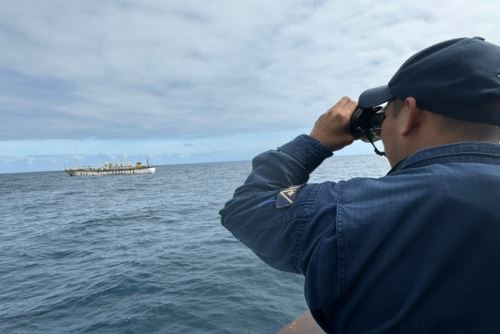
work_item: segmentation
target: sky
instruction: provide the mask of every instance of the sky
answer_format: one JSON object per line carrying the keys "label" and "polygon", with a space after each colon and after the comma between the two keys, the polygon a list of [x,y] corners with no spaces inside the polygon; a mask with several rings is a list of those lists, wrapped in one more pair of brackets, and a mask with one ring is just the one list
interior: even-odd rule
{"label": "sky", "polygon": [[[161,164],[248,160],[260,152],[282,145],[302,133],[309,133],[316,119],[345,94],[355,99],[366,89],[386,84],[402,63],[414,53],[430,45],[451,38],[481,36],[496,44],[500,44],[500,0],[383,1],[253,0],[198,1],[184,0],[119,1],[59,0],[0,0],[0,173],[52,170],[79,165],[101,165],[106,161],[123,162],[149,159],[150,163]],[[372,154],[371,145],[357,142],[337,154]]]}

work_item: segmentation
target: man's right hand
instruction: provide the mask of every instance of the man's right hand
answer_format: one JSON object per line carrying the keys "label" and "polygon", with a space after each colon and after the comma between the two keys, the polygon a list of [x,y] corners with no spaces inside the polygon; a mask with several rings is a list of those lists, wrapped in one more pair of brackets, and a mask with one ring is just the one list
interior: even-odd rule
{"label": "man's right hand", "polygon": [[355,139],[351,134],[349,130],[350,119],[357,106],[357,102],[347,97],[343,97],[330,109],[318,118],[310,134],[310,136],[318,140],[327,148],[333,152],[339,150],[344,147],[351,144]]}

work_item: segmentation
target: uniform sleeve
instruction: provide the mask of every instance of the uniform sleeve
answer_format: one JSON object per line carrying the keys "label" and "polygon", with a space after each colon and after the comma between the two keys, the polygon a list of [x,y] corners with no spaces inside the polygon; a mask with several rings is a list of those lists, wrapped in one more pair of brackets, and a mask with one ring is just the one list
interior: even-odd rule
{"label": "uniform sleeve", "polygon": [[320,224],[311,223],[319,214],[312,209],[319,191],[323,184],[306,184],[312,171],[333,154],[319,142],[310,136],[302,135],[278,149],[265,152],[254,158],[252,162],[252,171],[243,185],[236,189],[233,197],[220,212],[222,223],[233,235],[246,245],[258,256],[269,265],[280,270],[298,273],[305,273],[308,261],[320,236]]}

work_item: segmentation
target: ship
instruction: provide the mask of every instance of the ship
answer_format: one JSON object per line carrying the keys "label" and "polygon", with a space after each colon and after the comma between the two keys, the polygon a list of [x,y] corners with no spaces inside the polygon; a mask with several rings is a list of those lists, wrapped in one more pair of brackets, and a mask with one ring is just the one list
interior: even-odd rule
{"label": "ship", "polygon": [[145,165],[138,161],[135,165],[127,164],[121,164],[105,163],[103,167],[90,167],[92,166],[63,169],[64,171],[71,176],[92,176],[115,175],[124,175],[147,174],[153,174],[156,170],[156,166],[148,164],[149,162]]}

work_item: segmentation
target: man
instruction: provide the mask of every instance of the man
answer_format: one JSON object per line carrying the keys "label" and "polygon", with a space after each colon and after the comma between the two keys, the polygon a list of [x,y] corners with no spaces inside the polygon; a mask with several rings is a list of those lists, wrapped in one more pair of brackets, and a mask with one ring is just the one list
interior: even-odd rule
{"label": "man", "polygon": [[[335,333],[500,333],[500,47],[478,38],[462,38],[443,42],[419,52],[404,63],[387,85],[365,91],[357,102],[345,97],[318,119],[310,135],[302,135],[277,149],[263,153],[254,158],[252,173],[221,212],[223,225],[268,264],[278,269],[305,275],[305,296],[313,317],[325,331]],[[387,102],[380,135],[392,168],[386,176],[379,178],[357,178],[336,183],[306,184],[311,172],[335,151],[352,143],[355,139],[349,131],[350,116],[357,107],[371,108]]]}

